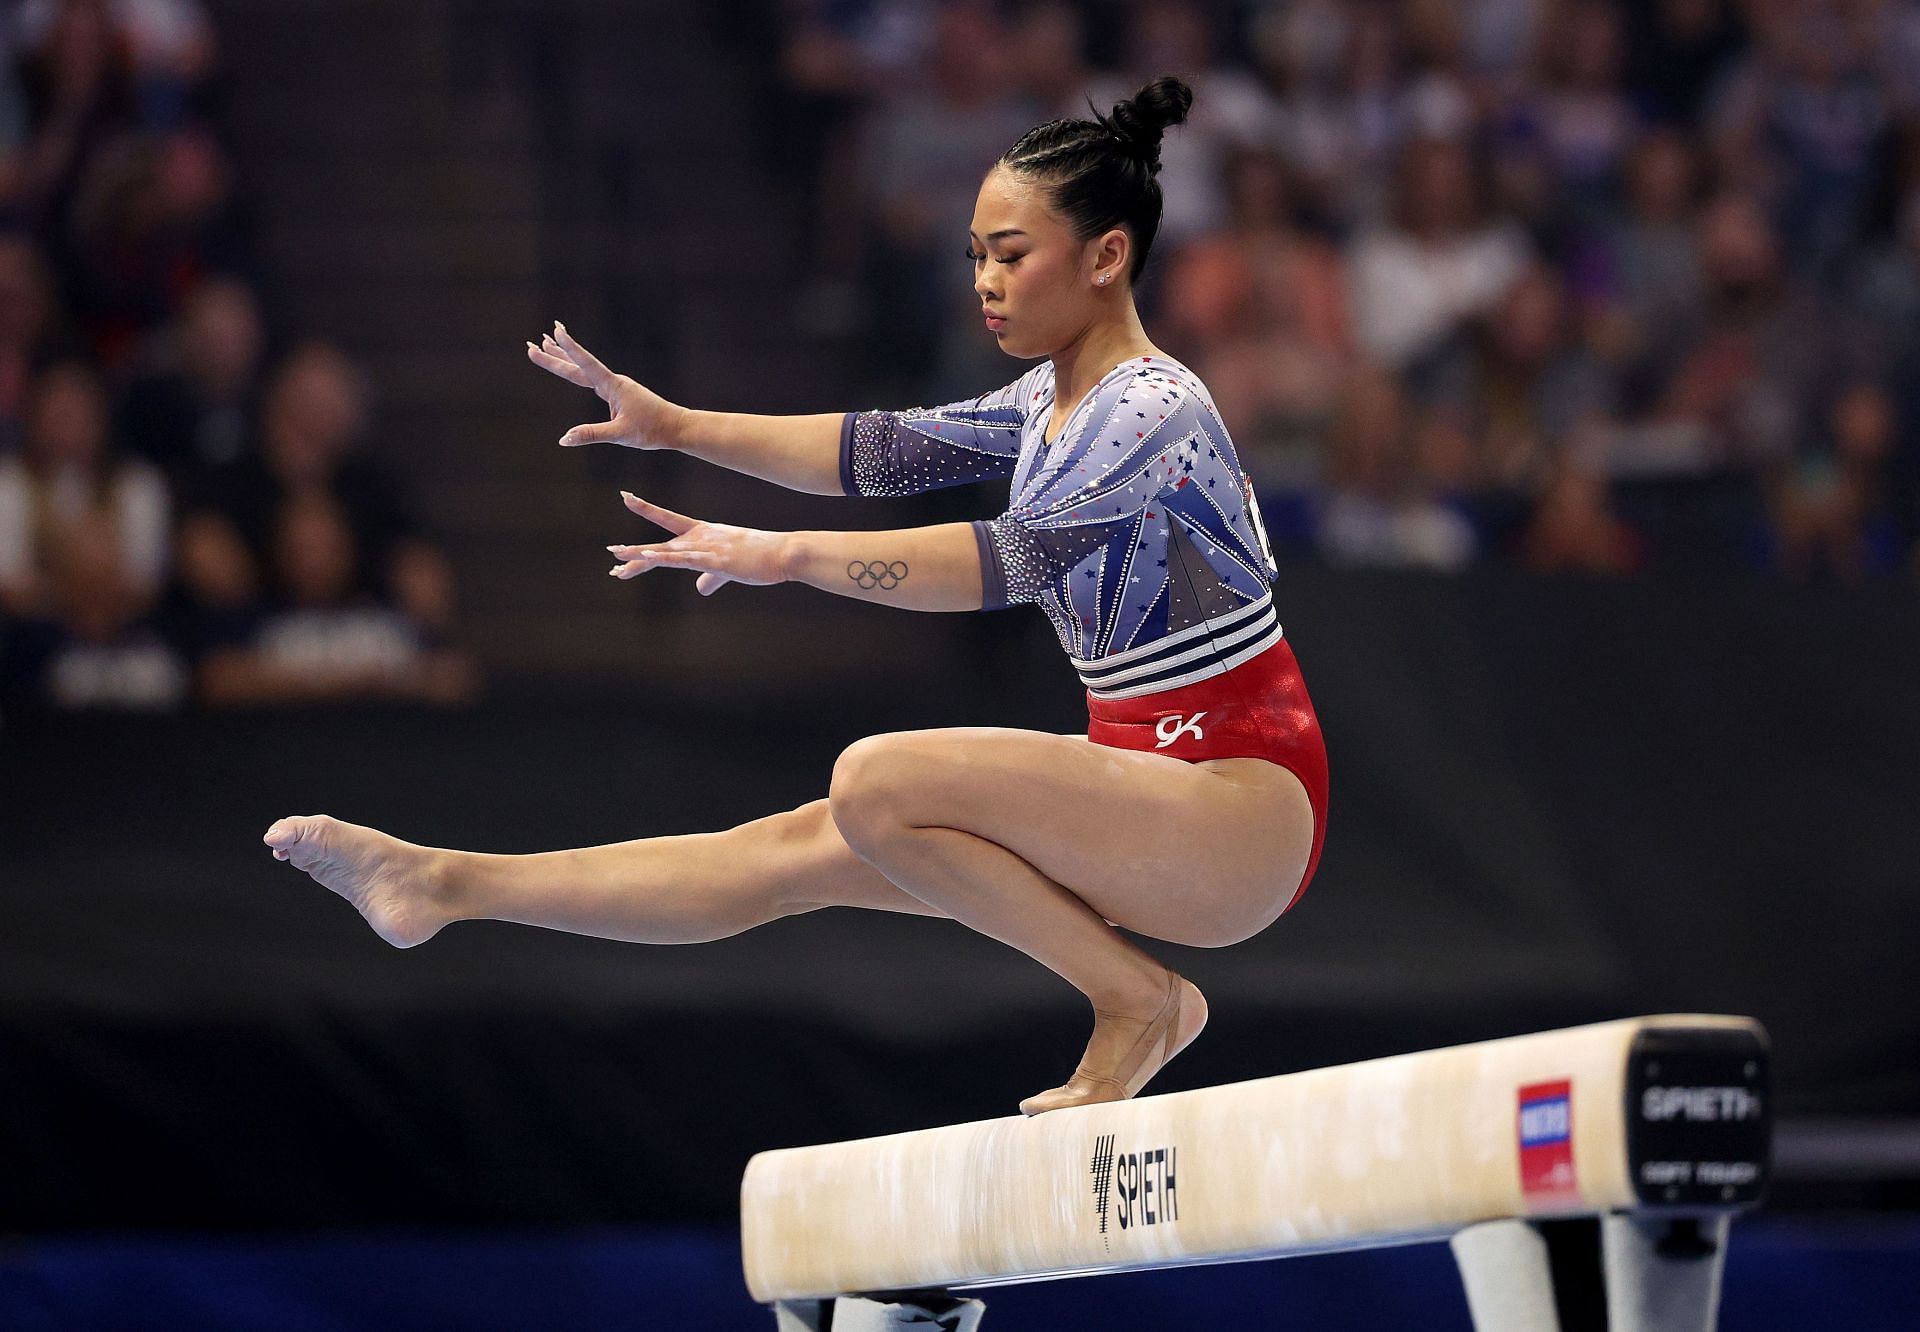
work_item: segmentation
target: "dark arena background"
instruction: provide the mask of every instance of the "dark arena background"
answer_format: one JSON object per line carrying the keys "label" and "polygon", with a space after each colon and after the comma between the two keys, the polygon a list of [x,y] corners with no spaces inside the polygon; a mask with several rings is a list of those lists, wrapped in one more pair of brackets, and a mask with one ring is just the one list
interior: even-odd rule
{"label": "dark arena background", "polygon": [[[785,585],[698,596],[682,573],[609,580],[602,545],[638,539],[621,487],[694,515],[774,529],[898,527],[999,513],[1004,485],[871,502],[800,496],[668,453],[554,446],[600,404],[529,365],[522,345],[559,319],[615,369],[696,408],[794,414],[954,401],[1019,373],[980,327],[963,237],[981,173],[1027,127],[1177,73],[1197,100],[1165,145],[1167,212],[1139,298],[1148,333],[1207,380],[1259,493],[1280,568],[1274,597],[1319,709],[1334,774],[1325,858],[1302,904],[1258,937],[1220,951],[1154,946],[1211,998],[1211,1027],[1150,1095],[1648,1012],[1751,1014],[1772,1036],[1776,1137],[1768,1205],[1733,1227],[1720,1325],[1734,1329],[1920,1327],[1920,4],[1893,0],[1277,0],[999,4],[896,0],[5,0],[0,5],[0,1328],[22,1329],[770,1328],[740,1279],[740,1173],[754,1152],[996,1117],[1061,1076],[1087,1034],[1085,1002],[1034,961],[952,922],[832,908],[692,948],[622,944],[498,923],[459,923],[416,951],[390,949],[340,900],[269,856],[259,835],[282,814],[324,811],[426,844],[514,853],[721,828],[823,796],[836,754],[862,734],[967,723],[1082,730],[1084,695],[1038,611],[916,616]],[[1469,1315],[1444,1247],[1428,1246],[1014,1286],[987,1294],[997,1328],[1467,1328]]]}

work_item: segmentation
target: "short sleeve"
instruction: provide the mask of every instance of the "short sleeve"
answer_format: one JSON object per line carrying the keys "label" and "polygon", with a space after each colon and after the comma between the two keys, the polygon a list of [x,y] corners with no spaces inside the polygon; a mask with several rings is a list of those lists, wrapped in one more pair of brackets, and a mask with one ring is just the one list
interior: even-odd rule
{"label": "short sleeve", "polygon": [[1076,568],[1098,584],[1098,565],[1112,551],[1137,546],[1150,503],[1187,463],[1197,440],[1205,442],[1200,420],[1205,407],[1189,392],[1157,378],[1149,388],[1129,375],[1104,386],[1063,463],[1034,473],[1003,515],[974,523],[983,565],[983,610],[1039,601],[1047,590],[1067,587]]}
{"label": "short sleeve", "polygon": [[1030,371],[1012,383],[980,397],[939,406],[896,411],[878,410],[846,413],[841,427],[840,476],[844,494],[867,496],[896,496],[1013,475],[1036,372]]}

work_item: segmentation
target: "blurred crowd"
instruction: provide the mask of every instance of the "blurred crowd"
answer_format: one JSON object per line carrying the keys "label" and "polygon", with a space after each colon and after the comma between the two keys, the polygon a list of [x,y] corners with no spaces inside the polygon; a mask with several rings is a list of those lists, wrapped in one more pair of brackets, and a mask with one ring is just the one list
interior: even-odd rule
{"label": "blurred crowd", "polygon": [[[899,405],[969,398],[1018,374],[979,326],[963,238],[981,173],[1032,124],[1110,106],[1161,73],[1185,77],[1197,100],[1164,147],[1165,218],[1139,298],[1152,336],[1206,380],[1258,489],[1276,553],[1344,565],[1455,570],[1487,564],[1604,575],[1726,567],[1849,583],[1920,576],[1920,0],[778,0],[780,91],[763,130],[771,160],[809,200],[803,334],[831,340],[875,372],[873,401]],[[473,666],[454,646],[451,568],[375,446],[379,422],[363,371],[339,348],[285,327],[264,284],[250,202],[232,162],[219,37],[199,0],[6,0],[0,7],[0,711],[385,696],[456,702],[474,692]]]}
{"label": "blurred crowd", "polygon": [[226,146],[217,36],[198,0],[23,0],[0,7],[0,709],[139,709],[378,696],[457,702],[474,690],[473,668],[446,640],[453,611],[449,563],[423,533],[407,497],[365,446],[371,418],[363,374],[336,346],[282,335],[264,304],[249,212]]}
{"label": "blurred crowd", "polygon": [[1152,337],[1207,381],[1259,493],[1276,550],[1344,565],[1457,570],[1487,562],[1604,575],[1717,566],[1844,582],[1920,575],[1920,5],[1907,0],[1156,0],[996,5],[975,0],[784,0],[780,150],[811,190],[813,287],[803,305],[817,332],[858,341],[902,402],[968,398],[1016,374],[980,329],[962,242],[982,171],[1032,123],[1106,109],[1156,75],[1177,73],[1196,90],[1190,123],[1170,131],[1163,155],[1164,224],[1138,297]]}

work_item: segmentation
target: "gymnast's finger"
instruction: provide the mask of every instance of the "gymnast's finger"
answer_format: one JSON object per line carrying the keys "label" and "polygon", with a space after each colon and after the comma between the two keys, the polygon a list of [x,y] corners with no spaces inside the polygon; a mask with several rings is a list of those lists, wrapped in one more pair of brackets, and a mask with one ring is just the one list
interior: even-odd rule
{"label": "gymnast's finger", "polygon": [[613,554],[618,563],[608,571],[610,575],[625,580],[658,567],[673,567],[677,562],[665,557],[665,552],[659,547],[610,545],[605,548]]}
{"label": "gymnast's finger", "polygon": [[578,360],[557,341],[551,333],[544,333],[541,338],[540,349],[550,355],[573,367],[581,374],[591,379],[590,371],[579,364]]}
{"label": "gymnast's finger", "polygon": [[711,572],[707,567],[714,562],[711,553],[667,548],[636,548],[609,546],[608,548],[622,563],[609,570],[610,575],[624,580],[654,568],[664,567],[703,571],[702,577]]}
{"label": "gymnast's finger", "polygon": [[658,561],[663,560],[674,552],[674,548],[668,543],[642,543],[622,544],[616,543],[607,545],[605,549],[619,560],[626,561]]}
{"label": "gymnast's finger", "polygon": [[622,491],[621,495],[626,507],[633,512],[676,534],[682,534],[696,526],[698,521],[650,503],[628,492]]}
{"label": "gymnast's finger", "polygon": [[668,545],[653,548],[649,554],[654,564],[695,569],[708,569],[716,563],[716,557],[709,551]]}
{"label": "gymnast's finger", "polygon": [[578,425],[570,429],[561,436],[558,442],[562,447],[573,447],[598,442],[618,442],[626,432],[626,423],[617,415],[608,421]]}
{"label": "gymnast's finger", "polygon": [[537,366],[580,387],[593,387],[583,371],[572,362],[545,350],[528,341],[527,346],[529,359]]}
{"label": "gymnast's finger", "polygon": [[577,365],[597,382],[614,378],[611,371],[572,337],[561,323],[556,321],[554,325],[554,336],[559,344]]}

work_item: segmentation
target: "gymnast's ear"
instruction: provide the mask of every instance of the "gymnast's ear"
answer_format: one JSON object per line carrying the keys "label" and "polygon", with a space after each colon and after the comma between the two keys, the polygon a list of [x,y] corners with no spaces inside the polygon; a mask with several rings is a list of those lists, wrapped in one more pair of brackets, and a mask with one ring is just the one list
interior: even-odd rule
{"label": "gymnast's ear", "polygon": [[1123,227],[1116,226],[1110,228],[1086,241],[1086,253],[1090,280],[1101,287],[1116,287],[1128,275],[1133,249],[1132,235]]}

